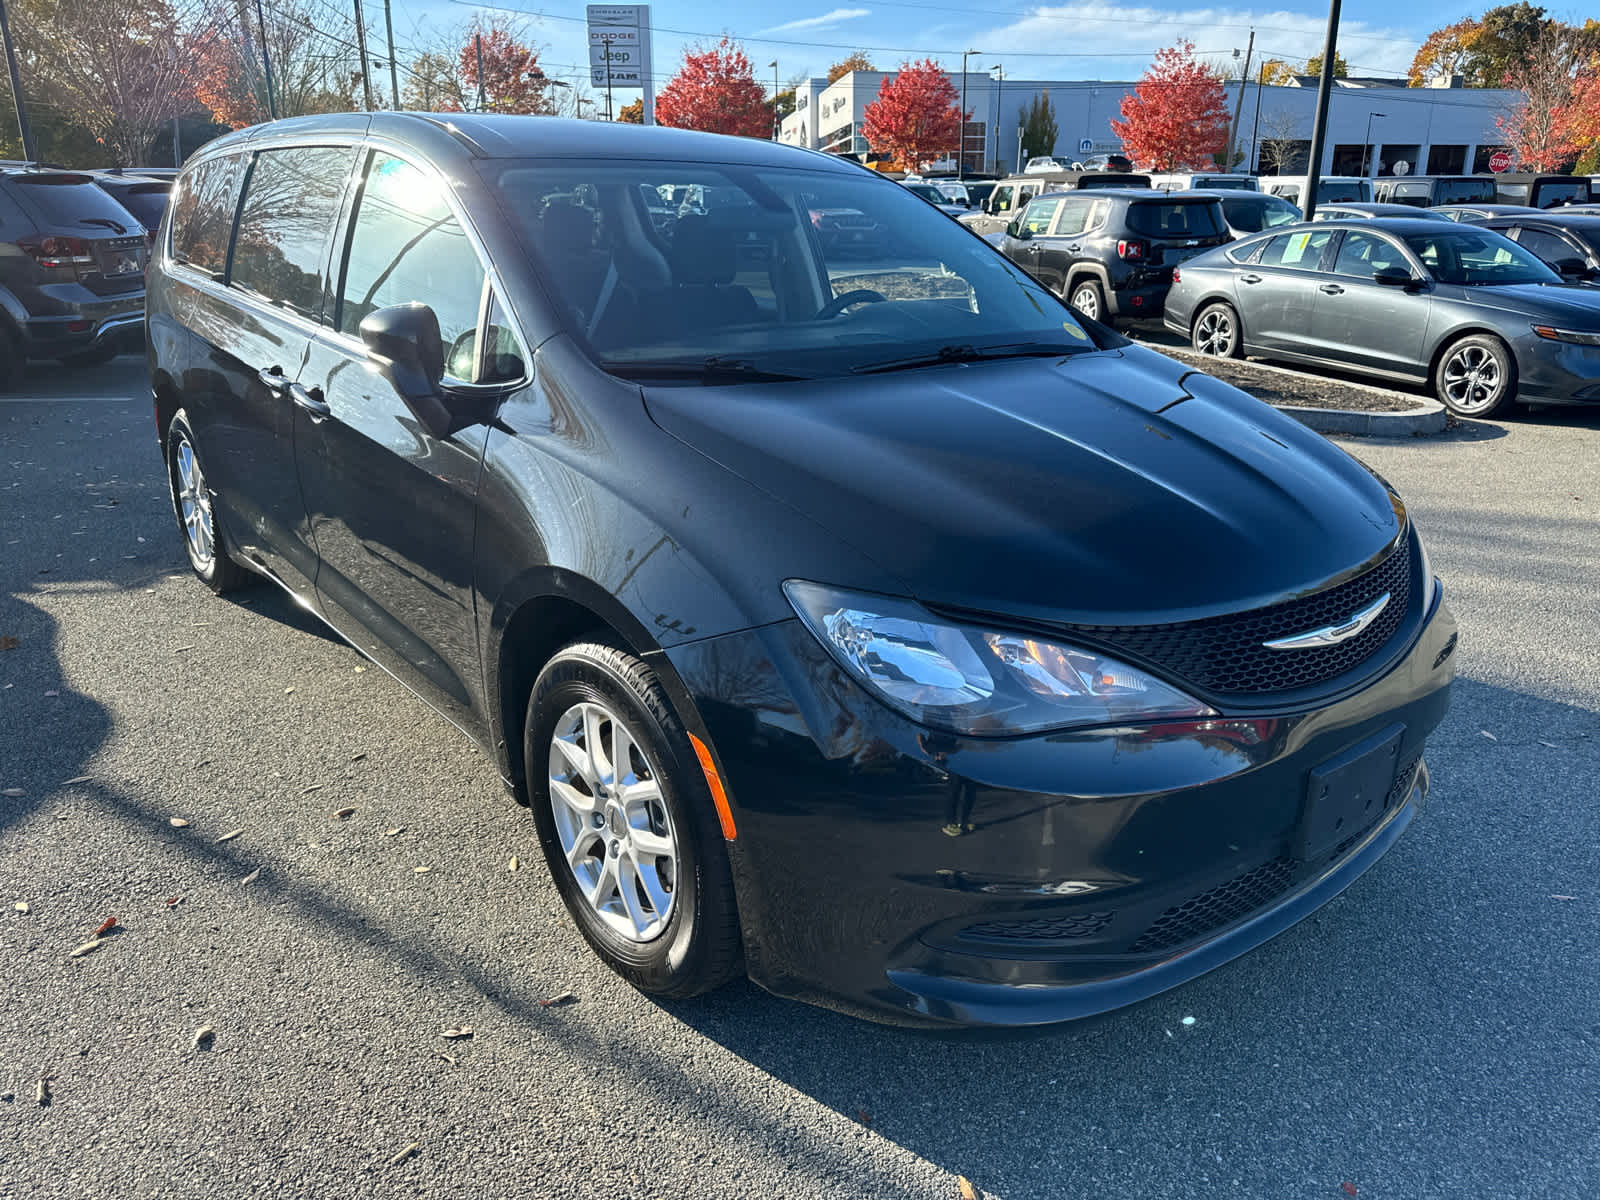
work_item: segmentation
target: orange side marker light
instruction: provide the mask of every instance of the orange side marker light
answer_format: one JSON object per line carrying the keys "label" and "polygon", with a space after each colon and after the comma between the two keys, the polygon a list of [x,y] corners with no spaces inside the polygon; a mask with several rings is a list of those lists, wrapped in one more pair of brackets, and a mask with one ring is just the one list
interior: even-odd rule
{"label": "orange side marker light", "polygon": [[723,836],[728,841],[734,841],[738,835],[724,786],[717,771],[708,747],[694,733],[689,733],[689,739],[706,779],[719,819]]}

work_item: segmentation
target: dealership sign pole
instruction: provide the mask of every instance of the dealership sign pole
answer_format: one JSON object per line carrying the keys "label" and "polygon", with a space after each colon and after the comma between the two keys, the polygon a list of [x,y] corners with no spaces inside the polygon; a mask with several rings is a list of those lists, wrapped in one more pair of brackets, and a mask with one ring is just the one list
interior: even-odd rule
{"label": "dealership sign pole", "polygon": [[648,5],[588,5],[587,12],[592,87],[606,87],[610,116],[610,94],[613,88],[642,90],[643,124],[654,124],[650,23],[650,11]]}

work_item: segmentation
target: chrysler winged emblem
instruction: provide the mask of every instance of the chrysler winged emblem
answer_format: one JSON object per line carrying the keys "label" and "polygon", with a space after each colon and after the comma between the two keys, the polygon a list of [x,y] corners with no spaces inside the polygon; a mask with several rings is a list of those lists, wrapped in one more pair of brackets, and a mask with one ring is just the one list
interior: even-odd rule
{"label": "chrysler winged emblem", "polygon": [[1390,601],[1392,594],[1385,592],[1367,607],[1357,612],[1345,621],[1302,633],[1268,641],[1263,644],[1266,648],[1276,650],[1289,650],[1332,646],[1357,636],[1372,624]]}

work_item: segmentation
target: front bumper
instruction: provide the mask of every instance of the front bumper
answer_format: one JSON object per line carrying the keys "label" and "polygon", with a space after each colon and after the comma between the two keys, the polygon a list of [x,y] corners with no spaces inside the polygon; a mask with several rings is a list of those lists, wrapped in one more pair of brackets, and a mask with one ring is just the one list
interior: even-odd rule
{"label": "front bumper", "polygon": [[1520,400],[1549,404],[1600,404],[1600,347],[1553,341],[1539,338],[1531,334],[1517,341],[1514,350],[1519,371],[1518,394]]}
{"label": "front bumper", "polygon": [[[1385,674],[1335,703],[1311,711],[993,740],[934,734],[890,712],[844,675],[797,620],[677,647],[665,652],[705,723],[734,803],[739,838],[730,844],[751,977],[772,992],[894,1023],[1024,1025],[1080,1018],[1138,1001],[1208,971],[1275,935],[1342,891],[1382,855],[1411,821],[1428,789],[1422,743],[1447,710],[1455,641],[1454,621],[1438,599],[1406,653]],[[1313,769],[1372,739],[1389,739],[1397,768],[1380,816],[1338,845],[1315,854],[1304,851],[1308,783]]]}

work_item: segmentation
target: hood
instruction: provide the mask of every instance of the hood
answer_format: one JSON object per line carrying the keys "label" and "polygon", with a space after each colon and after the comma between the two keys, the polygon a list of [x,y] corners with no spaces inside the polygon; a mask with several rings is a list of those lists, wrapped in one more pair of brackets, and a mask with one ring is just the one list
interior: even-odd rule
{"label": "hood", "polygon": [[[1108,623],[1178,620],[1257,606],[1329,584],[1383,550],[1403,529],[1403,507],[1374,475],[1324,439],[1244,393],[1144,348],[1132,347],[1065,358],[1007,360],[812,383],[646,388],[647,409],[665,430],[816,522],[900,579],[907,593],[926,603],[1049,621]],[[816,581],[850,588],[850,578]]]}
{"label": "hood", "polygon": [[1585,284],[1563,283],[1559,284],[1523,284],[1491,285],[1460,288],[1464,299],[1484,303],[1511,313],[1521,313],[1552,320],[1571,319],[1583,322],[1582,329],[1600,328],[1600,288]]}

